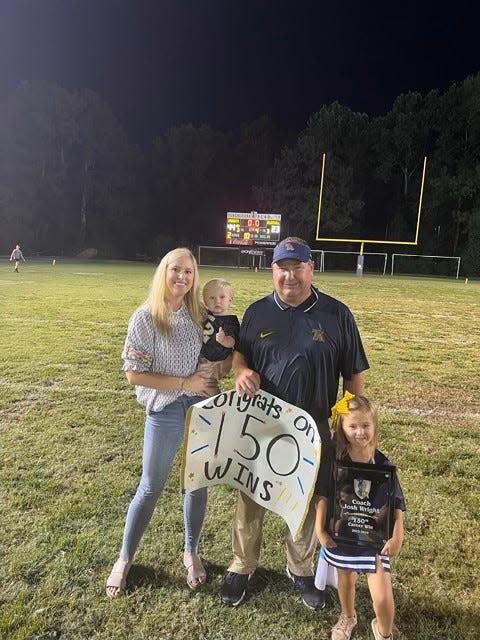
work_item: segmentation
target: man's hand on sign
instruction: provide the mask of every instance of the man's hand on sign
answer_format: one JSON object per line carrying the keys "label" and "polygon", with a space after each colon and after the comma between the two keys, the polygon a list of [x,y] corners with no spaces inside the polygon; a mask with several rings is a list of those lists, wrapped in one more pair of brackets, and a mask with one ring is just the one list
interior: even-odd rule
{"label": "man's hand on sign", "polygon": [[237,393],[241,394],[245,393],[252,397],[260,390],[260,377],[257,372],[249,368],[243,368],[236,372],[235,384]]}

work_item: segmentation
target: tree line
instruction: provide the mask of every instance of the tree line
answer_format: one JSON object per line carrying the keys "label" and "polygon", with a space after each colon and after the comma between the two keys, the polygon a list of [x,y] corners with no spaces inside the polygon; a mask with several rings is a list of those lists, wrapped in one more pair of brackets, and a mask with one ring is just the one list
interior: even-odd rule
{"label": "tree line", "polygon": [[267,115],[241,126],[237,132],[217,131],[208,126],[187,123],[172,127],[153,141],[148,151],[132,144],[109,106],[93,91],[85,89],[71,91],[51,83],[23,83],[0,104],[0,251],[7,253],[18,242],[30,253],[73,255],[88,247],[96,248],[101,256],[133,258],[140,256],[157,258],[174,245],[224,245],[226,211],[253,211],[282,213],[282,235],[301,235],[316,248],[336,248],[315,242],[323,153],[325,160],[320,226],[321,236],[393,240],[414,238],[422,182],[423,158],[427,157],[419,241],[414,253],[461,256],[465,272],[478,276],[480,264],[480,73],[442,92],[409,92],[398,96],[388,114],[373,118],[335,102],[312,114],[301,132],[281,132]]}

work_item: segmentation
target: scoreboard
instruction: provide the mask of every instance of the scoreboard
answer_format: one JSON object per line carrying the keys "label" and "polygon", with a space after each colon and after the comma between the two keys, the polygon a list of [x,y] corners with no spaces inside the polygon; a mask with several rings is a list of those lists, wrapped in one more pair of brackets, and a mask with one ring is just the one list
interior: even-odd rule
{"label": "scoreboard", "polygon": [[249,213],[243,213],[227,212],[226,231],[226,245],[274,245],[278,243],[280,239],[281,214],[270,214],[258,213],[253,211]]}

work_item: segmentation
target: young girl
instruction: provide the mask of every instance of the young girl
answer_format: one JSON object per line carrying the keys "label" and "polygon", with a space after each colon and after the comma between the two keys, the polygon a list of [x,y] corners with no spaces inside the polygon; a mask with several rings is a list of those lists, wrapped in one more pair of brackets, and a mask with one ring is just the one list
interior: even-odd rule
{"label": "young girl", "polygon": [[334,450],[337,461],[391,465],[391,461],[377,449],[377,411],[368,399],[360,395],[355,396],[347,391],[344,396],[332,409],[335,444],[327,458],[326,462],[317,482],[317,493],[320,497],[317,508],[316,521],[316,531],[328,564],[337,568],[338,576],[338,590],[341,607],[341,614],[338,621],[332,630],[331,640],[349,640],[357,621],[355,605],[356,584],[358,573],[366,573],[370,592],[376,617],[371,624],[375,640],[393,640],[394,604],[389,557],[398,554],[402,546],[404,536],[403,515],[405,508],[405,502],[402,490],[397,479],[395,489],[394,516],[393,534],[380,551],[372,547],[337,544],[333,541],[326,528],[327,509],[331,483]]}

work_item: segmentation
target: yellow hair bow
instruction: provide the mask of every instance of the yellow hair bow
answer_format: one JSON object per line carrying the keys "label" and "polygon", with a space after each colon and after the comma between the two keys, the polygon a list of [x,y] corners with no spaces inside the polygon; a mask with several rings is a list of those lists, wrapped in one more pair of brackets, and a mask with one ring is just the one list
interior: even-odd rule
{"label": "yellow hair bow", "polygon": [[347,389],[344,394],[343,398],[337,401],[337,403],[331,408],[333,424],[337,421],[339,414],[349,414],[349,408],[348,403],[351,399],[355,398],[355,394],[350,393]]}

